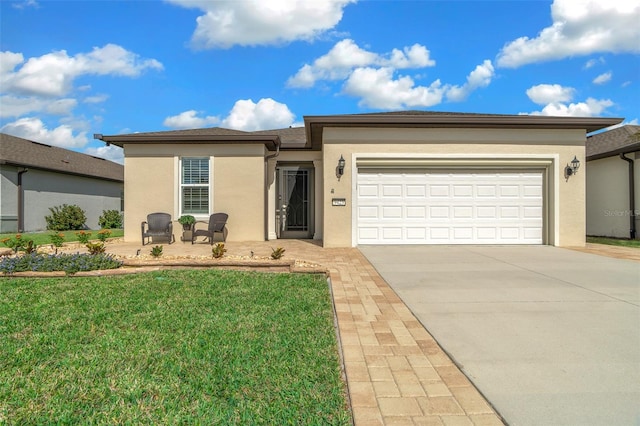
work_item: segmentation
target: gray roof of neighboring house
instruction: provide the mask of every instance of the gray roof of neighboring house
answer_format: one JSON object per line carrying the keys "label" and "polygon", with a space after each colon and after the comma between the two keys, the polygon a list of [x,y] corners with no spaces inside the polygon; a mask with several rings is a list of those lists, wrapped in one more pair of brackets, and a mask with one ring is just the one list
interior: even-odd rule
{"label": "gray roof of neighboring house", "polygon": [[626,125],[610,130],[592,135],[587,138],[586,147],[586,156],[587,160],[592,160],[614,156],[618,155],[622,153],[627,153],[640,151],[640,126],[636,125]]}
{"label": "gray roof of neighboring house", "polygon": [[177,130],[145,132],[139,132],[127,134],[121,134],[116,136],[125,137],[157,136],[177,136],[181,137],[188,136],[235,136],[251,134],[253,132],[249,132],[218,127],[212,127],[210,128],[187,129]]}
{"label": "gray roof of neighboring house", "polygon": [[70,174],[123,182],[124,178],[124,167],[114,162],[89,155],[80,153],[17,137],[6,134],[0,132],[0,164],[6,164],[21,167],[47,170]]}

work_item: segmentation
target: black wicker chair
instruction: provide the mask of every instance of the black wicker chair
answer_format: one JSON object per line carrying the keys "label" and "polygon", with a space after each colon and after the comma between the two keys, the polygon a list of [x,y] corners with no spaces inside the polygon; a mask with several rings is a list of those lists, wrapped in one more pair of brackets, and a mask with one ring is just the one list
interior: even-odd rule
{"label": "black wicker chair", "polygon": [[215,213],[210,216],[207,229],[196,229],[197,223],[208,223],[203,221],[196,222],[193,229],[192,236],[192,245],[198,236],[203,236],[208,238],[211,245],[213,245],[214,237],[216,233],[222,234],[222,242],[226,241],[226,237],[228,232],[226,227],[226,223],[228,218],[228,214],[224,213]]}
{"label": "black wicker chair", "polygon": [[152,213],[147,216],[147,221],[143,221],[141,224],[142,240],[142,245],[145,246],[145,238],[147,238],[147,244],[150,238],[155,242],[156,239],[167,239],[170,244],[176,240],[173,234],[173,227],[171,215],[166,213]]}

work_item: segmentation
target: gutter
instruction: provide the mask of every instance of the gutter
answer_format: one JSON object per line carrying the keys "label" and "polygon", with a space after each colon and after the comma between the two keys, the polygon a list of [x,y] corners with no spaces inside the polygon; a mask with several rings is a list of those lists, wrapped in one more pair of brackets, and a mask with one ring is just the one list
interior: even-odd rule
{"label": "gutter", "polygon": [[630,239],[634,240],[636,237],[635,208],[635,204],[634,165],[634,160],[629,158],[625,156],[625,153],[620,153],[620,158],[628,162],[629,189],[630,228]]}
{"label": "gutter", "polygon": [[30,170],[26,168],[18,172],[17,176],[18,186],[18,204],[17,208],[18,218],[18,232],[20,233],[24,232],[24,195],[23,180],[22,175]]}

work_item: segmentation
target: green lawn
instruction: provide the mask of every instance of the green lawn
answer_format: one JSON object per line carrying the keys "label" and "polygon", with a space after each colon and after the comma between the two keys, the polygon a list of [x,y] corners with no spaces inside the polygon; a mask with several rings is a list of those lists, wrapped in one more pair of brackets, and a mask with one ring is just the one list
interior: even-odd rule
{"label": "green lawn", "polygon": [[[65,242],[71,242],[78,241],[76,233],[77,231],[43,231],[45,232],[29,233],[22,233],[23,238],[27,237],[32,239],[37,246],[51,244],[50,235],[54,233],[62,233],[65,237]],[[110,238],[122,237],[124,234],[123,229],[110,229],[111,233]],[[16,236],[16,233],[4,233],[0,235],[0,241],[6,238],[11,238]],[[86,230],[87,233],[91,233],[90,239],[97,240],[97,234],[99,230]],[[0,247],[4,247],[1,244]]]}
{"label": "green lawn", "polygon": [[635,240],[621,239],[601,237],[587,237],[587,242],[592,243],[612,245],[619,246],[640,248],[640,240]]}
{"label": "green lawn", "polygon": [[347,407],[345,386],[341,378],[330,297],[325,277],[312,275],[268,274],[227,271],[190,271],[180,270],[114,277],[59,279],[0,279],[0,423],[19,424],[139,424],[350,424],[351,415]]}

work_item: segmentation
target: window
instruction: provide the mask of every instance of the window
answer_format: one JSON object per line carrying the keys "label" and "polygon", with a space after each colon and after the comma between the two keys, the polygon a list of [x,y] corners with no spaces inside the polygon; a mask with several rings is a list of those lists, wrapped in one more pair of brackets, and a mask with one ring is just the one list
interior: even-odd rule
{"label": "window", "polygon": [[209,158],[182,158],[181,163],[181,214],[209,214]]}

